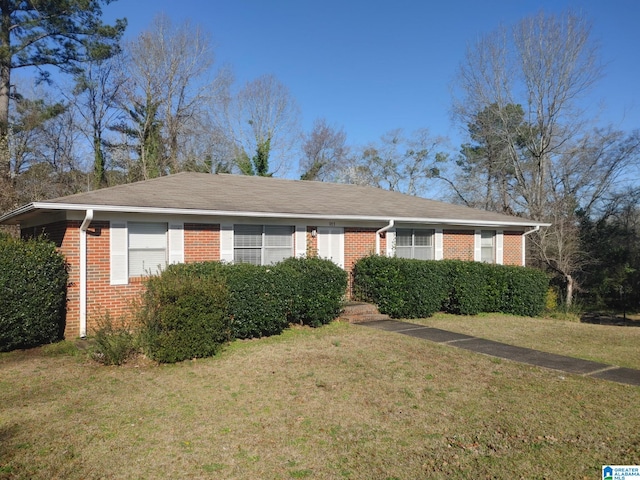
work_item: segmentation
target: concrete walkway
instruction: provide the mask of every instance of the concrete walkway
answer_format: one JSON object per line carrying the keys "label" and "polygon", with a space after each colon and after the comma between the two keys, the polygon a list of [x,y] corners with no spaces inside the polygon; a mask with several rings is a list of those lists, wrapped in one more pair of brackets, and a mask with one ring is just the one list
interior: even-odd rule
{"label": "concrete walkway", "polygon": [[381,330],[398,333],[439,343],[446,344],[471,351],[518,362],[580,375],[588,376],[629,385],[640,386],[640,370],[626,368],[570,357],[524,348],[444,330],[390,319],[384,319],[355,323],[360,325]]}

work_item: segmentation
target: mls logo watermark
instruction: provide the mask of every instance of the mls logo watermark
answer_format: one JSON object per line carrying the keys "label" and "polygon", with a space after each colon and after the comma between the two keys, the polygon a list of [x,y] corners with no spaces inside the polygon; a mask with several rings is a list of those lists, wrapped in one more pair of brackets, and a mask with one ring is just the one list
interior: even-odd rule
{"label": "mls logo watermark", "polygon": [[610,466],[602,466],[602,480],[640,480],[640,466],[624,465],[614,465]]}

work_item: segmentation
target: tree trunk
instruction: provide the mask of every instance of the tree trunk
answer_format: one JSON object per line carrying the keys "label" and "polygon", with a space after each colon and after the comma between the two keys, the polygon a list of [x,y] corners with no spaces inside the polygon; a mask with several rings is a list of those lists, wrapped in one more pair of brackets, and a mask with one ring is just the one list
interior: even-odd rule
{"label": "tree trunk", "polygon": [[573,277],[569,274],[565,274],[566,288],[566,294],[565,305],[567,309],[571,308],[573,303],[574,287],[574,281]]}
{"label": "tree trunk", "polygon": [[102,148],[102,143],[101,139],[98,135],[94,135],[94,181],[93,183],[94,189],[99,189],[107,186],[104,155]]}

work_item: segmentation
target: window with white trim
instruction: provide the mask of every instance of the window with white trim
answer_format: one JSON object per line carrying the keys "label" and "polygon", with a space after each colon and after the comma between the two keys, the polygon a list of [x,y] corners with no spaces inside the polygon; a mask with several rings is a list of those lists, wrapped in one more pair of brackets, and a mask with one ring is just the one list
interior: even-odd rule
{"label": "window with white trim", "polygon": [[234,225],[233,240],[234,238],[234,263],[248,263],[256,265],[270,265],[281,261],[294,255],[293,246],[293,238],[294,226],[257,225]]}
{"label": "window with white trim", "polygon": [[151,274],[155,274],[163,270],[166,266],[168,262],[167,235],[168,227],[167,223],[135,222],[128,222],[127,226],[128,230],[128,274],[129,278],[145,276]]}
{"label": "window with white trim", "polygon": [[433,242],[434,234],[434,230],[430,229],[397,229],[395,243],[396,257],[414,259],[429,260],[434,259],[434,246]]}
{"label": "window with white trim", "polygon": [[495,263],[496,258],[495,253],[495,237],[496,232],[493,230],[481,230],[480,241],[481,256],[480,261],[487,263]]}

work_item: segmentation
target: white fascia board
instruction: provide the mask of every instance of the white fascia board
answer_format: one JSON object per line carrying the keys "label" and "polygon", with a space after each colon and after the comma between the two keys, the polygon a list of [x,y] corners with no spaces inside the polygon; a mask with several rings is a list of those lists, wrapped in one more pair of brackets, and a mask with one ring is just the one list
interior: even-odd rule
{"label": "white fascia board", "polygon": [[34,202],[29,204],[25,205],[0,217],[0,224],[17,216],[34,211],[38,208]]}
{"label": "white fascia board", "polygon": [[[95,212],[135,213],[174,215],[190,215],[232,217],[274,218],[293,219],[329,220],[390,222],[388,216],[329,215],[321,214],[286,213],[235,211],[149,207],[121,206],[35,202],[0,218],[0,224],[5,217],[9,218],[40,209],[78,211],[94,210]],[[512,227],[550,226],[550,223],[530,221],[487,221],[418,217],[394,217],[395,222],[443,225],[493,227]]]}

